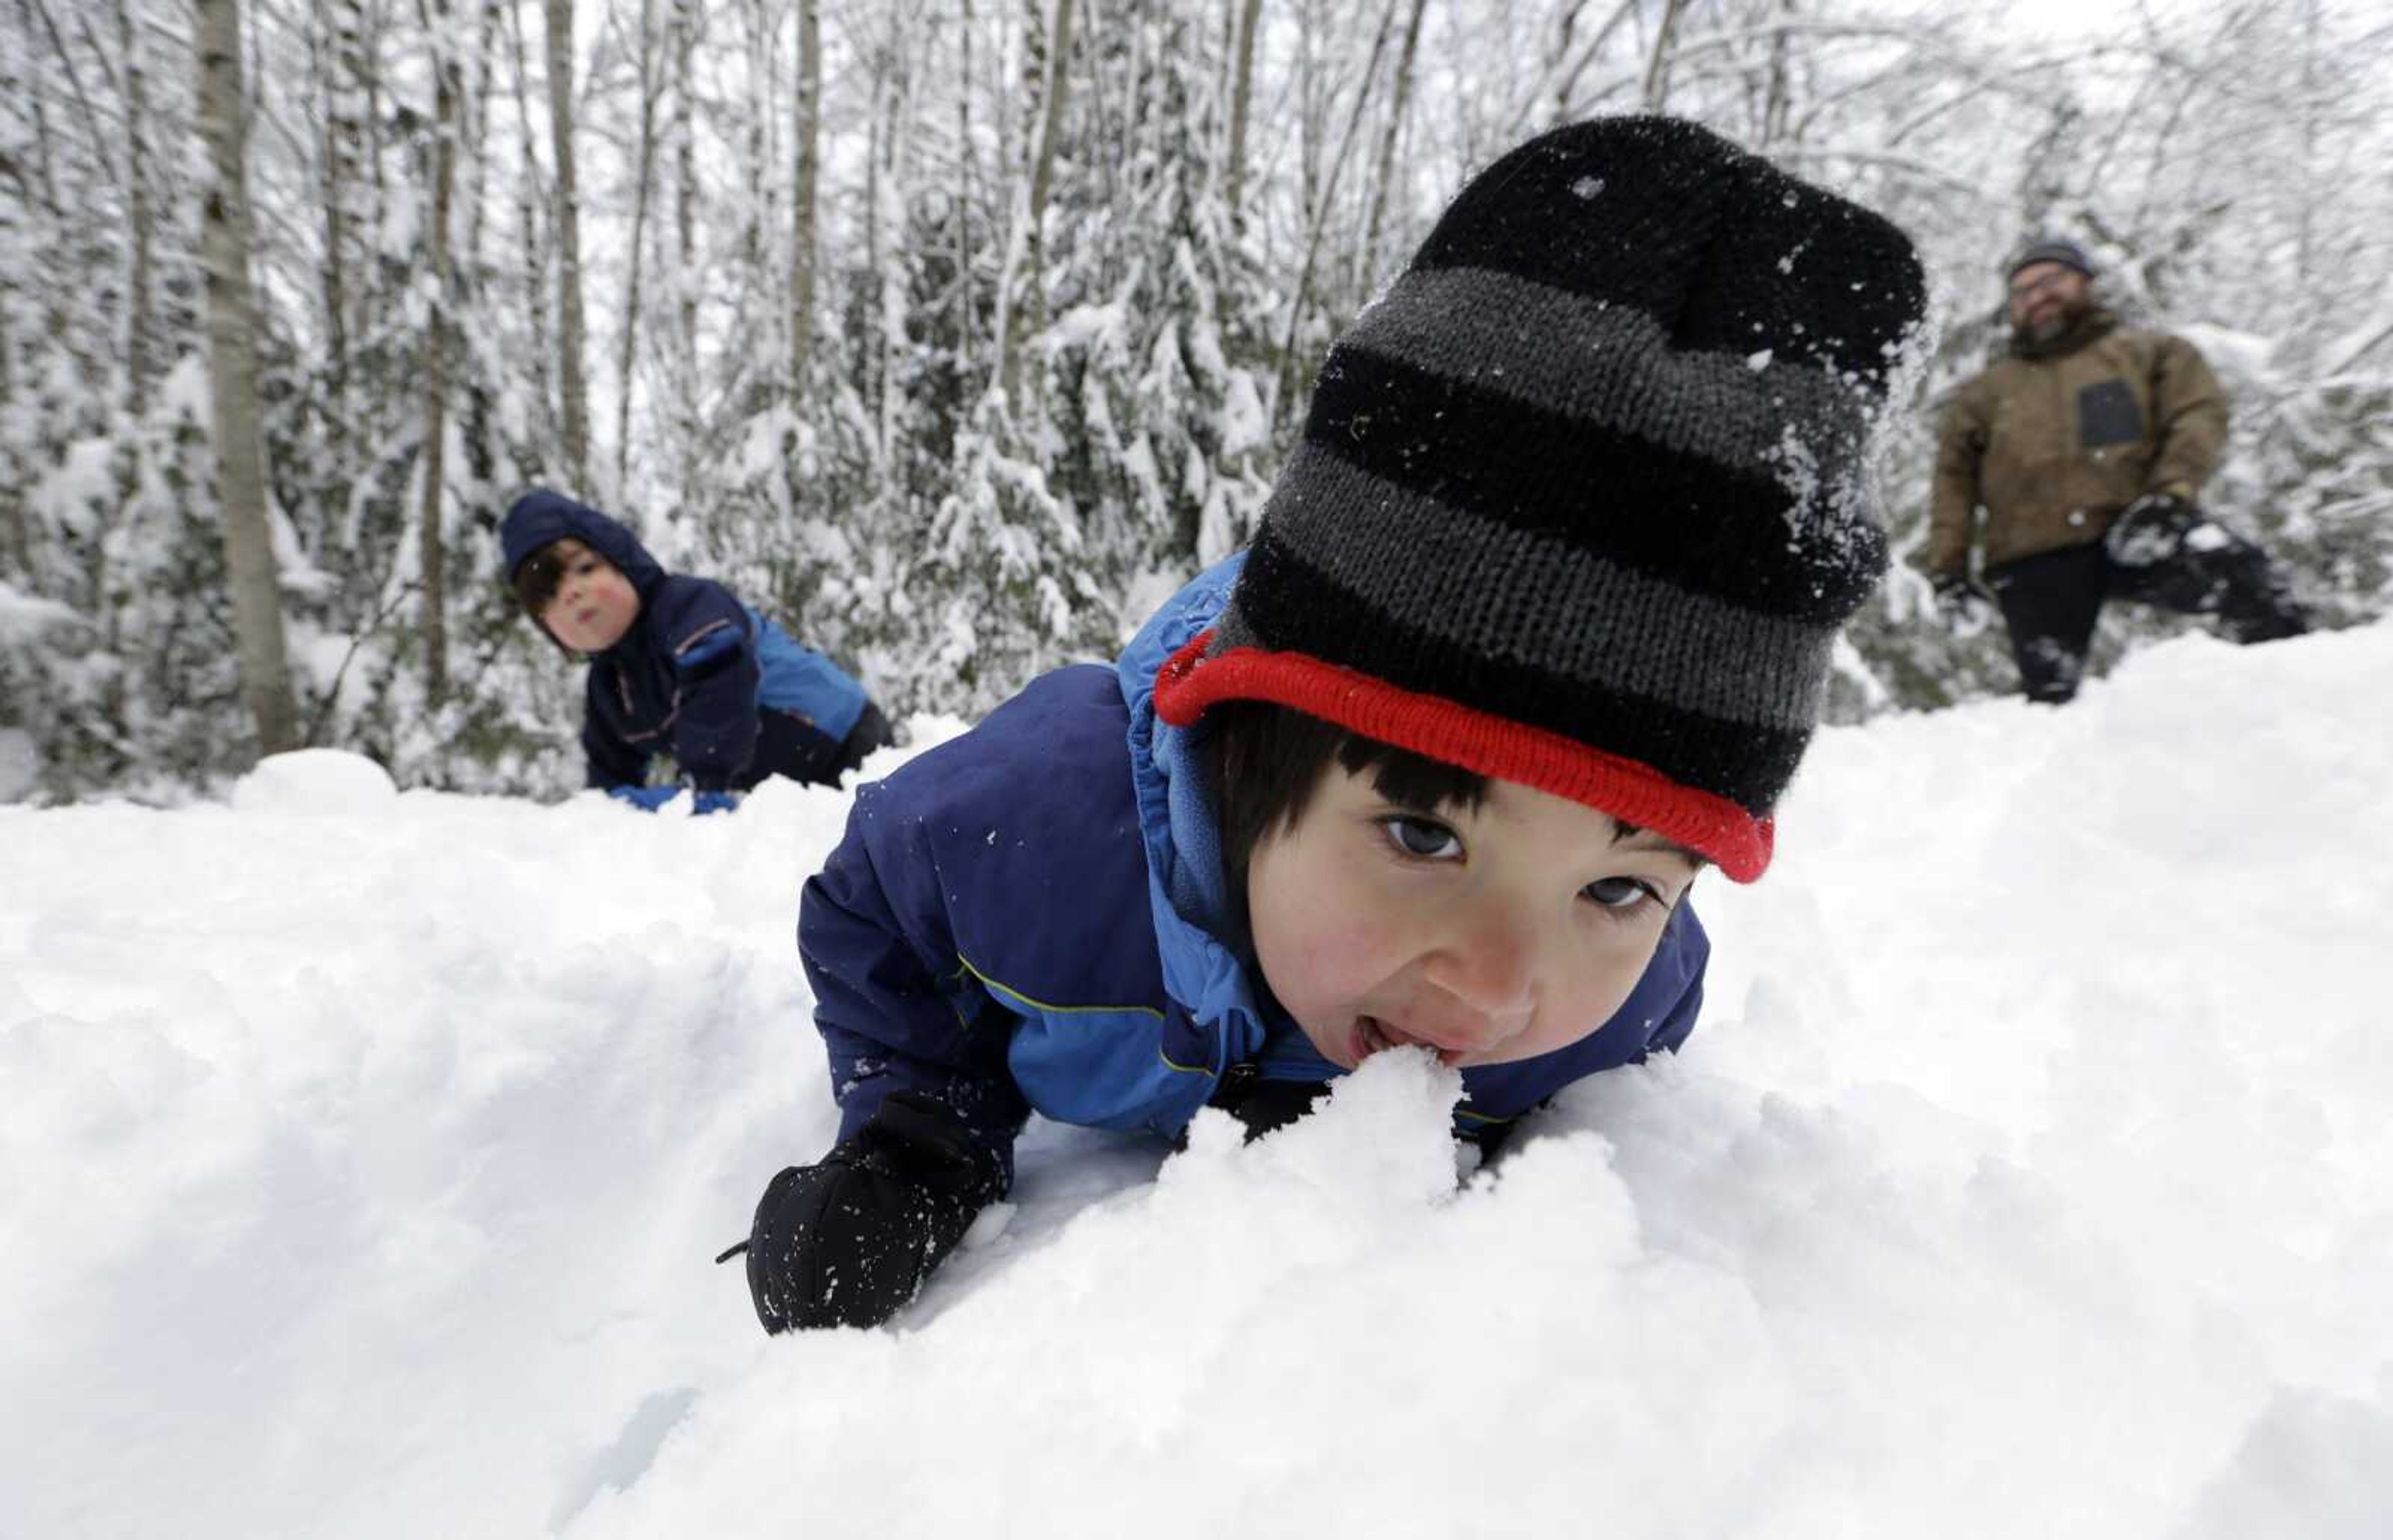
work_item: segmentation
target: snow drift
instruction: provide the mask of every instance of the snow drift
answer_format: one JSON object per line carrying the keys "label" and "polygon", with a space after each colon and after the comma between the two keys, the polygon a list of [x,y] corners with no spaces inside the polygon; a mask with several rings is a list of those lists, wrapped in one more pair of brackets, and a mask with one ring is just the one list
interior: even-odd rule
{"label": "snow drift", "polygon": [[1454,1079],[1410,1055],[1375,1059],[1316,1117],[1250,1147],[1209,1116],[1178,1157],[1136,1140],[1034,1126],[1016,1193],[894,1329],[765,1340],[736,1266],[713,1267],[775,1168],[820,1153],[835,1121],[792,940],[797,889],[840,832],[845,797],[777,784],[731,818],[647,817],[588,795],[556,807],[408,791],[340,755],[269,763],[223,807],[0,809],[10,875],[0,916],[0,1533],[529,1535],[1144,1533],[2092,1535],[2112,1540],[2381,1534],[2393,1492],[2393,1049],[2382,917],[2393,904],[2393,725],[2373,706],[2393,669],[2393,626],[2238,652],[2197,636],[2151,649],[2058,713],[2011,701],[1824,733],[1783,815],[1780,864],[1756,889],[1697,885],[1718,947],[1706,1019],[1679,1058],[1576,1087],[1511,1160],[1457,1187],[1445,1123]]}

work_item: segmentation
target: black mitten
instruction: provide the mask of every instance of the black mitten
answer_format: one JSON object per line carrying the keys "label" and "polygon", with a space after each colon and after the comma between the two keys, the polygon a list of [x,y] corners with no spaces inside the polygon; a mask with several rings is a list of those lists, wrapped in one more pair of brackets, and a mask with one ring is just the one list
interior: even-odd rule
{"label": "black mitten", "polygon": [[1966,638],[1983,629],[1996,609],[1994,599],[1984,587],[1965,574],[1945,574],[1930,579],[1938,611],[1951,630]]}
{"label": "black mitten", "polygon": [[2171,493],[2149,493],[2131,501],[2106,532],[2103,542],[2112,562],[2125,568],[2147,568],[2176,558],[2191,531],[2204,521],[2198,507]]}
{"label": "black mitten", "polygon": [[869,1122],[814,1166],[787,1168],[770,1182],[757,1208],[746,1254],[749,1284],[760,1321],[768,1333],[841,1325],[875,1326],[911,1301],[929,1274],[957,1245],[979,1211],[1003,1190],[998,1164],[946,1106],[912,1092],[895,1092],[884,1101]]}

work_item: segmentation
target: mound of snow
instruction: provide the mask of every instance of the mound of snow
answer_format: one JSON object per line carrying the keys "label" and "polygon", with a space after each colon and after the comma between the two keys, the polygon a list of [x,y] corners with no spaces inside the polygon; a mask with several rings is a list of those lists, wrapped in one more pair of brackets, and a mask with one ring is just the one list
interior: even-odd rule
{"label": "mound of snow", "polygon": [[359,754],[326,749],[306,749],[266,757],[234,785],[229,801],[237,812],[254,814],[293,814],[320,816],[369,815],[386,810],[399,795],[393,780],[379,763]]}
{"label": "mound of snow", "polygon": [[2222,1540],[2230,1534],[2373,1534],[2393,1493],[2393,1054],[2383,916],[2393,907],[2393,719],[2360,707],[2393,670],[2393,626],[2238,650],[2195,636],[2142,652],[2061,711],[2006,701],[1824,732],[1780,815],[1780,862],[1759,885],[1696,885],[1717,946],[1705,1016],[1683,1054],[1573,1087],[1502,1164],[1458,1181],[1445,1127],[1455,1078],[1413,1054],[1375,1058],[1312,1117],[1250,1146],[1219,1116],[1200,1116],[1185,1147],[1033,1122],[1013,1191],[892,1328],[764,1339],[737,1265],[714,1267],[775,1170],[826,1148],[837,1120],[791,934],[800,887],[841,835],[847,795],[770,786],[726,817],[655,819],[590,797],[553,806],[367,788],[352,763],[227,807],[0,809],[0,1533],[639,1535],[1507,1532]]}

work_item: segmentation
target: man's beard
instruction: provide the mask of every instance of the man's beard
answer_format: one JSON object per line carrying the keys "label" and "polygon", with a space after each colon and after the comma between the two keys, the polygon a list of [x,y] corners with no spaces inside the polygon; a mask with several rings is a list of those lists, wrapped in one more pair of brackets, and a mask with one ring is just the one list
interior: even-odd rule
{"label": "man's beard", "polygon": [[2030,341],[2039,345],[2051,342],[2064,334],[2078,322],[2091,307],[2091,299],[2080,297],[2073,300],[2063,300],[2039,320],[2032,320],[2019,329],[2020,333]]}

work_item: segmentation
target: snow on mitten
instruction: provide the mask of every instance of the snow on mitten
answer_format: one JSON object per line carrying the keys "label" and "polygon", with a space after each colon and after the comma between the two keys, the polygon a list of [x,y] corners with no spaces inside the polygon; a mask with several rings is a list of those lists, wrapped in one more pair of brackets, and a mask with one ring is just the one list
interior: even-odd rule
{"label": "snow on mitten", "polygon": [[1003,1183],[996,1163],[945,1105],[911,1092],[895,1092],[884,1101],[870,1121],[814,1166],[787,1168],[771,1181],[757,1207],[747,1252],[748,1279],[759,1320],[768,1333],[841,1325],[878,1326],[912,1300],[933,1270],[952,1251],[981,1208],[999,1195]]}

